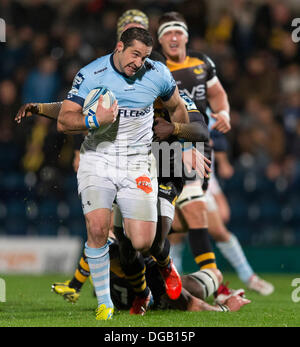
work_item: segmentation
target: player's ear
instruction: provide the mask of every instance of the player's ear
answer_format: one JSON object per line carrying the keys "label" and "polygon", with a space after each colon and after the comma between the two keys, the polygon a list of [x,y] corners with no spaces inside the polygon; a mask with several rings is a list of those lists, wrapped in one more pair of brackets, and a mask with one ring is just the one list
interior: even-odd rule
{"label": "player's ear", "polygon": [[117,44],[116,48],[118,52],[119,53],[123,51],[124,47],[124,43],[121,41],[120,40]]}

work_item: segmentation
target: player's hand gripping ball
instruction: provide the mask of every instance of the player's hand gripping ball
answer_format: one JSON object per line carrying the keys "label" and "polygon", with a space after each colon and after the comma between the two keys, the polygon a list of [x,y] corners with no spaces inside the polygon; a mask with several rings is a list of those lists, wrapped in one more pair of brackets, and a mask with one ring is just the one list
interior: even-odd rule
{"label": "player's hand gripping ball", "polygon": [[98,133],[105,133],[115,120],[116,120],[118,108],[115,96],[108,88],[104,87],[100,87],[94,89],[90,91],[85,100],[83,107],[83,114],[85,117],[85,121],[88,129],[97,129]]}

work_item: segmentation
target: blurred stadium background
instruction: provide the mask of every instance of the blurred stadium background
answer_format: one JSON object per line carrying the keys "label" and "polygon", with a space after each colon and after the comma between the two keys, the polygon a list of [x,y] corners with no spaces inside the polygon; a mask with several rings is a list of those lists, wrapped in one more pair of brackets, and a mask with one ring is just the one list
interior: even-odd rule
{"label": "blurred stadium background", "polygon": [[[76,177],[72,169],[73,151],[73,137],[57,133],[55,121],[32,117],[18,125],[13,120],[20,105],[27,102],[50,102],[64,99],[76,72],[96,57],[111,52],[116,41],[116,20],[128,7],[141,9],[150,16],[150,29],[155,37],[159,16],[166,11],[179,10],[187,19],[190,35],[189,47],[206,53],[216,62],[218,75],[229,96],[231,107],[232,129],[228,135],[230,161],[234,168],[234,175],[228,179],[220,179],[231,208],[231,218],[227,227],[238,237],[257,272],[299,272],[300,228],[300,44],[292,41],[292,20],[300,16],[300,0],[275,1],[271,0],[190,0],[131,1],[121,0],[48,0],[33,0],[21,1],[0,0],[0,15],[6,22],[6,41],[0,44],[0,273],[19,271],[73,271],[74,261],[67,266],[67,249],[76,262],[81,245],[76,238],[85,239],[85,224],[77,194]],[[194,264],[185,248],[184,270],[189,271]],[[221,258],[221,268],[229,269]],[[41,242],[34,247],[37,236]]]}

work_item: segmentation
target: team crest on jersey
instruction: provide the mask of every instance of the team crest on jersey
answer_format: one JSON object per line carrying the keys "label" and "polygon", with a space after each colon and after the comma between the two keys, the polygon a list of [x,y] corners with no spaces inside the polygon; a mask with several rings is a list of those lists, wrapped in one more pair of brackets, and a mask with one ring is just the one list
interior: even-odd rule
{"label": "team crest on jersey", "polygon": [[83,74],[79,72],[75,77],[74,79],[73,86],[71,87],[78,89],[79,89],[80,86],[84,80],[85,79],[83,75],[81,75]]}
{"label": "team crest on jersey", "polygon": [[141,189],[142,190],[146,193],[148,194],[152,192],[153,191],[152,187],[151,180],[149,177],[145,176],[138,176],[140,177],[136,178],[137,188]]}
{"label": "team crest on jersey", "polygon": [[202,74],[204,71],[204,69],[200,67],[196,68],[192,71],[197,75]]}
{"label": "team crest on jersey", "polygon": [[68,94],[67,98],[72,98],[73,95],[78,95],[79,90],[80,86],[84,80],[85,78],[82,73],[78,72],[73,81],[73,84],[71,89],[69,93]]}

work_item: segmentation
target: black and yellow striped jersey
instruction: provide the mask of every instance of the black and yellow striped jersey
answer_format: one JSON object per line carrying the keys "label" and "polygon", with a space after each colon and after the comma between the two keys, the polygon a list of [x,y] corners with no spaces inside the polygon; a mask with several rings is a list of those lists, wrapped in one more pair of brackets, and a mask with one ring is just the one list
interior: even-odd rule
{"label": "black and yellow striped jersey", "polygon": [[176,63],[166,59],[166,65],[170,70],[177,84],[179,91],[184,93],[195,102],[196,105],[201,114],[205,115],[206,124],[208,124],[208,117],[206,114],[206,110],[208,105],[207,96],[207,88],[216,81],[216,72],[215,65],[211,59],[207,55],[190,51],[182,63]]}

